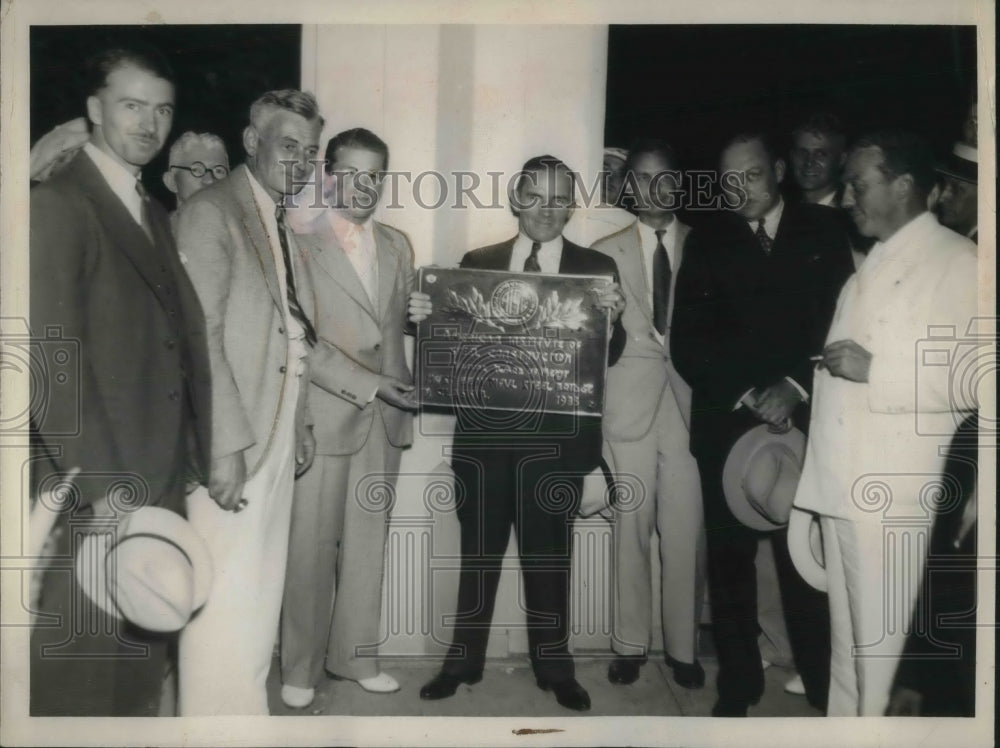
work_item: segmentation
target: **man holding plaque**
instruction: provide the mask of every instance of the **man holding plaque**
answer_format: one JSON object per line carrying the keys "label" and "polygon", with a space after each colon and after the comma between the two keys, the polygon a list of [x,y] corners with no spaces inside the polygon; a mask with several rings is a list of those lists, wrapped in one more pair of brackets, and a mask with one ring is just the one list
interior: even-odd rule
{"label": "man holding plaque", "polygon": [[688,448],[691,390],[674,367],[670,353],[669,336],[675,286],[690,229],[675,217],[680,176],[673,150],[666,142],[646,138],[631,146],[625,168],[637,187],[632,208],[639,220],[592,246],[617,261],[628,306],[622,320],[629,338],[619,364],[609,372],[604,426],[612,472],[625,481],[637,481],[638,506],[616,510],[614,526],[614,604],[612,648],[617,656],[608,669],[608,679],[617,685],[635,683],[651,642],[652,618],[650,546],[654,530],[658,531],[661,566],[661,603],[664,650],[675,681],[684,688],[701,688],[705,675],[697,659],[697,626],[704,582],[704,524],[698,467]]}
{"label": "man holding plaque", "polygon": [[[602,437],[600,417],[544,413],[533,407],[512,412],[459,408],[451,460],[455,475],[462,558],[454,639],[441,672],[421,689],[421,698],[432,700],[453,696],[459,684],[481,681],[497,588],[512,525],[515,529],[523,577],[530,655],[539,688],[553,691],[560,705],[578,711],[590,709],[590,696],[575,679],[573,659],[568,650],[572,521],[582,490],[583,477],[600,465]],[[527,161],[512,188],[512,210],[518,219],[519,235],[499,244],[471,251],[462,258],[461,268],[502,271],[608,276],[618,278],[615,261],[597,252],[574,245],[563,238],[562,231],[574,211],[573,175],[565,164],[553,156],[539,156]],[[609,366],[619,359],[626,338],[619,319],[626,303],[616,282],[603,287],[594,303],[609,314],[614,326],[609,345]],[[409,302],[412,322],[422,321],[433,311],[429,295],[414,291]]]}

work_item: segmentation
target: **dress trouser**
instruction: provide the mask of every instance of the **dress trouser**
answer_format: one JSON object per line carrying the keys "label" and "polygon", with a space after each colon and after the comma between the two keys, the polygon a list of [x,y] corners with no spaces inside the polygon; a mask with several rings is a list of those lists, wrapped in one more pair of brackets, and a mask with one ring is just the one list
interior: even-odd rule
{"label": "dress trouser", "polygon": [[645,657],[651,641],[652,624],[650,547],[654,531],[658,532],[661,567],[661,617],[665,652],[678,661],[690,663],[696,659],[698,625],[705,579],[705,542],[701,487],[697,464],[689,449],[688,433],[672,391],[667,386],[663,391],[655,419],[648,433],[638,440],[609,442],[615,480],[623,483],[624,492],[614,512],[614,593],[612,650],[623,656]]}
{"label": "dress trouser", "polygon": [[926,559],[925,527],[880,522],[880,517],[858,522],[821,515],[824,557],[830,599],[832,646],[829,716],[883,716],[888,705],[894,676],[905,645]]}
{"label": "dress trouser", "polygon": [[247,481],[243,493],[249,504],[239,513],[221,510],[203,486],[188,496],[188,519],[202,536],[212,555],[214,570],[213,588],[204,607],[182,631],[179,648],[179,715],[269,714],[265,684],[278,631],[288,546],[295,463],[295,409],[301,377],[288,377],[279,411],[279,422],[268,453],[257,473]]}
{"label": "dress trouser", "polygon": [[[755,562],[760,534],[739,522],[728,508],[722,486],[722,473],[730,444],[724,449],[705,450],[698,457],[704,497],[710,598],[713,636],[719,662],[717,687],[720,700],[746,704],[755,704],[763,693],[764,679],[758,640],[757,591]],[[779,529],[771,535],[786,621],[796,666],[803,679],[809,702],[823,711],[826,707],[830,662],[829,615],[826,596],[810,587],[795,570],[787,551],[787,530]]]}
{"label": "dress trouser", "polygon": [[[81,589],[76,578],[75,558],[84,532],[95,527],[110,528],[106,521],[96,521],[90,508],[73,509],[67,518],[59,518],[54,528],[54,559],[42,579],[37,621],[31,635],[29,712],[33,716],[157,716],[169,644],[176,641],[176,635],[146,631],[101,610]],[[147,476],[149,486],[161,486],[148,497],[150,504],[180,512],[183,506],[186,455],[185,446],[186,423],[182,423],[172,469],[159,476]]]}
{"label": "dress trouser", "polygon": [[523,597],[518,601],[525,613],[532,666],[537,677],[556,682],[574,678],[574,662],[568,650],[570,577],[573,524],[572,516],[578,506],[584,473],[573,465],[572,454],[560,455],[558,447],[541,438],[537,443],[463,445],[457,441],[451,458],[456,480],[462,558],[453,639],[442,671],[459,676],[480,674],[483,670],[491,625],[518,625],[518,622],[492,622],[494,607],[504,556],[513,526],[517,540],[523,584]]}
{"label": "dress trouser", "polygon": [[382,418],[376,414],[371,432],[361,450],[352,455],[317,455],[312,468],[296,481],[281,628],[282,683],[310,689],[320,681],[324,669],[339,676],[357,680],[376,676],[386,535],[391,493],[396,481],[402,451],[388,443]]}

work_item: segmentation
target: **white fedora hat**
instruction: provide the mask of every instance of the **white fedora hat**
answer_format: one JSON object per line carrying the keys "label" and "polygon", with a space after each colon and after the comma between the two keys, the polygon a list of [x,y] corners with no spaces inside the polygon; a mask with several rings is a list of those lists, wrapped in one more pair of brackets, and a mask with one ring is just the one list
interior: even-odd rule
{"label": "white fedora hat", "polygon": [[176,513],[157,507],[142,507],[124,518],[117,526],[117,533],[101,532],[87,535],[80,545],[76,558],[76,572],[78,583],[87,596],[102,609],[120,619],[126,619],[144,629],[163,632],[180,630],[206,601],[211,588],[213,572],[210,552],[199,535],[185,519]]}
{"label": "white fedora hat", "polygon": [[789,554],[796,569],[804,580],[819,591],[826,592],[828,587],[821,529],[818,514],[794,506],[790,516],[787,537]]}
{"label": "white fedora hat", "polygon": [[730,510],[741,523],[756,530],[769,531],[777,529],[787,524],[804,459],[806,438],[800,430],[794,428],[784,433],[776,433],[765,424],[751,429],[738,439],[730,451],[723,470],[722,480],[725,497]]}

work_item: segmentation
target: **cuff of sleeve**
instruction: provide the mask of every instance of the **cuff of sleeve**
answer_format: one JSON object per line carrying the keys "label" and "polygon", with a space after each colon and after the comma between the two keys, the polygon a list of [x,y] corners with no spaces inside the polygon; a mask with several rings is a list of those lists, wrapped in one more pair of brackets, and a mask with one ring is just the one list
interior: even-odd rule
{"label": "cuff of sleeve", "polygon": [[734,406],[731,410],[735,411],[743,407],[743,402],[744,398],[755,390],[751,387],[739,397]]}
{"label": "cuff of sleeve", "polygon": [[378,390],[378,385],[376,385],[371,391],[366,401],[368,403],[373,402],[376,397]]}
{"label": "cuff of sleeve", "polygon": [[785,376],[785,380],[792,384],[801,396],[803,402],[809,402],[809,394],[796,380],[789,376]]}

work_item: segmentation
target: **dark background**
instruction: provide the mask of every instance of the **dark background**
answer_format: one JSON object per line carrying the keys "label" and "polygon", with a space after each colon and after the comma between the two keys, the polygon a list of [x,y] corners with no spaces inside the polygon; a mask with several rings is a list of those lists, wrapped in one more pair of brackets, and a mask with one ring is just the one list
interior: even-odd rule
{"label": "dark background", "polygon": [[937,151],[947,153],[961,133],[961,125],[976,90],[975,28],[946,26],[674,25],[670,26],[610,26],[605,144],[626,148],[639,136],[665,137],[677,150],[684,168],[714,169],[722,146],[730,136],[742,130],[763,128],[782,141],[805,114],[816,109],[831,110],[842,119],[851,137],[879,127],[900,126],[926,136]]}
{"label": "dark background", "polygon": [[300,87],[301,25],[162,25],[158,26],[32,26],[30,40],[31,142],[59,123],[86,114],[86,96],[83,61],[96,51],[114,44],[138,40],[153,45],[167,57],[177,77],[177,109],[166,147],[143,171],[143,183],[172,210],[175,200],[163,185],[160,177],[166,168],[169,147],[186,130],[214,132],[225,140],[233,167],[242,161],[242,131],[248,122],[249,104],[267,90]]}
{"label": "dark background", "polygon": [[[735,131],[762,127],[783,138],[806,112],[824,108],[840,115],[851,135],[880,126],[900,125],[924,134],[940,155],[946,154],[961,132],[961,124],[975,90],[975,27],[769,25],[610,26],[605,144],[626,147],[636,136],[664,136],[676,147],[683,168],[714,169],[720,148]],[[242,158],[241,132],[246,123],[249,104],[265,90],[299,86],[301,27],[297,25],[49,26],[31,28],[31,136],[33,142],[56,124],[86,113],[82,61],[95,50],[119,40],[140,39],[159,48],[174,66],[178,81],[178,107],[167,149],[144,170],[144,182],[171,207],[174,202],[160,182],[170,144],[185,130],[212,131],[224,138],[234,165]]]}

